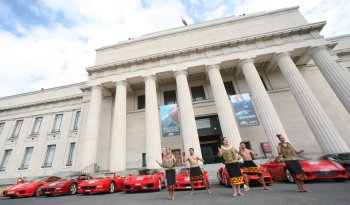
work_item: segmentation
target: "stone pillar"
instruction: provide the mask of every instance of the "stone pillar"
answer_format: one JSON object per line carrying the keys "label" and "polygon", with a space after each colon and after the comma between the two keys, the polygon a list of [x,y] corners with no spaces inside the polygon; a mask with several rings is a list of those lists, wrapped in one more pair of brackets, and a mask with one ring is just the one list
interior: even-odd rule
{"label": "stone pillar", "polygon": [[158,106],[158,100],[156,88],[156,80],[155,76],[147,76],[144,78],[145,84],[145,105],[146,111],[145,109],[146,129],[146,163],[148,168],[159,168],[159,166],[156,162],[157,159],[161,159],[162,155],[161,147],[160,124]]}
{"label": "stone pillar", "polygon": [[346,69],[336,63],[336,62],[327,50],[325,46],[320,46],[312,49],[311,56],[314,61],[323,75],[326,79],[342,103],[350,114],[350,72]]}
{"label": "stone pillar", "polygon": [[272,149],[273,156],[278,156],[276,147],[279,141],[275,134],[279,133],[282,134],[286,139],[288,141],[287,135],[284,129],[276,111],[266,90],[255,67],[252,59],[247,59],[240,62],[241,67],[250,90],[252,94],[252,99],[254,100],[254,104],[256,109],[259,114],[260,119],[266,133],[268,141]]}
{"label": "stone pillar", "polygon": [[296,100],[304,116],[316,138],[320,146],[325,153],[332,153],[349,152],[350,150],[341,136],[328,116],[304,79],[289,55],[289,53],[284,53],[278,54],[275,58],[280,69],[283,75],[288,82]]}
{"label": "stone pillar", "polygon": [[110,171],[116,172],[120,172],[125,171],[126,167],[126,109],[127,85],[126,81],[117,81],[116,84],[116,90],[114,102],[114,109],[113,120],[112,135],[111,140],[109,166]]}
{"label": "stone pillar", "polygon": [[89,109],[87,119],[87,124],[84,138],[83,143],[81,159],[81,169],[84,169],[96,162],[96,158],[98,139],[99,132],[100,116],[102,96],[102,90],[101,86],[97,85],[98,86],[93,86],[91,89],[91,93]]}
{"label": "stone pillar", "polygon": [[232,106],[229,99],[220,73],[220,69],[219,65],[210,65],[206,67],[206,71],[208,75],[210,82],[217,110],[223,137],[227,137],[234,148],[238,148],[239,144],[242,140],[238,129]]}
{"label": "stone pillar", "polygon": [[188,150],[192,147],[197,155],[202,156],[200,146],[195,119],[192,103],[190,91],[187,79],[187,71],[178,71],[175,73],[177,88],[177,96],[179,104],[180,113],[181,127],[181,132],[183,139],[185,152],[188,154]]}

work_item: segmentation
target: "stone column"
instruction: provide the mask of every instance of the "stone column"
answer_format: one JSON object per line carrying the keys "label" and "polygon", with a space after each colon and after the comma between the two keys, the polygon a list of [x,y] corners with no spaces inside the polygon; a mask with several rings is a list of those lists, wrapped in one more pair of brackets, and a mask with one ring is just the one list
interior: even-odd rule
{"label": "stone column", "polygon": [[346,69],[336,63],[336,62],[327,50],[325,46],[320,46],[312,49],[311,56],[314,61],[323,75],[326,79],[342,103],[350,114],[350,72]]}
{"label": "stone column", "polygon": [[238,129],[232,106],[229,99],[220,73],[220,69],[219,65],[210,65],[206,67],[206,71],[208,75],[210,82],[217,110],[223,137],[227,137],[234,148],[238,148],[239,144],[242,140]]}
{"label": "stone column", "polygon": [[309,87],[289,55],[289,53],[284,53],[278,54],[275,58],[280,69],[283,75],[288,82],[296,100],[298,102],[299,106],[302,111],[304,116],[315,136],[320,146],[325,153],[332,153],[349,152],[350,150],[339,133],[336,129],[334,125]]}
{"label": "stone column", "polygon": [[281,134],[288,140],[287,135],[284,129],[276,111],[266,90],[255,67],[252,59],[247,59],[240,62],[241,67],[250,90],[252,94],[252,99],[254,100],[254,104],[256,109],[259,114],[260,119],[266,133],[268,141],[272,149],[273,156],[278,156],[276,147],[279,142],[278,138],[276,136],[277,132]]}
{"label": "stone column", "polygon": [[145,109],[146,129],[146,163],[148,168],[159,168],[159,166],[156,162],[157,159],[161,159],[162,155],[161,147],[160,124],[158,106],[158,100],[156,88],[156,80],[155,76],[147,76],[144,78],[145,84],[145,105],[146,111]]}
{"label": "stone column", "polygon": [[115,83],[116,85],[116,90],[114,102],[114,108],[113,121],[112,134],[110,146],[110,152],[109,167],[110,171],[116,172],[120,172],[125,171],[126,167],[126,109],[127,85],[126,81],[119,81]]}
{"label": "stone column", "polygon": [[96,162],[96,158],[98,139],[99,132],[100,116],[102,96],[102,90],[101,86],[97,85],[98,86],[93,86],[91,89],[91,93],[89,109],[87,119],[87,124],[83,143],[81,159],[81,169],[84,169]]}
{"label": "stone column", "polygon": [[188,153],[189,148],[194,148],[196,154],[202,156],[201,152],[200,145],[195,119],[190,91],[187,79],[187,71],[178,71],[175,73],[177,88],[177,96],[179,104],[180,113],[181,127],[181,132],[183,139],[185,152]]}

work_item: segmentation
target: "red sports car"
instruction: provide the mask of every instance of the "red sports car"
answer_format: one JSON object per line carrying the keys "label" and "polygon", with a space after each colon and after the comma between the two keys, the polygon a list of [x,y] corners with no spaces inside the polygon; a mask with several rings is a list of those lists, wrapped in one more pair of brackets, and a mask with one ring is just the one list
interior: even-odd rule
{"label": "red sports car", "polygon": [[137,170],[131,170],[125,180],[124,185],[124,191],[127,193],[134,191],[143,190],[161,190],[165,185],[165,176],[163,172],[161,172],[157,169],[141,169]]}
{"label": "red sports car", "polygon": [[125,177],[121,176],[118,176],[114,173],[100,173],[97,175],[93,177],[95,178],[87,180],[86,180],[82,182],[78,185],[78,193],[86,194],[95,193],[99,193],[104,192],[113,193],[116,191],[122,190]]}
{"label": "red sports car", "polygon": [[66,177],[59,181],[51,182],[46,184],[41,187],[40,191],[40,195],[50,196],[54,195],[67,194],[73,195],[76,194],[78,186],[80,183],[86,180],[92,179],[93,177],[86,175],[70,175]]}
{"label": "red sports car", "polygon": [[39,196],[40,196],[40,187],[50,182],[53,182],[58,181],[62,179],[61,177],[53,176],[45,176],[43,177],[38,177],[31,181],[24,183],[18,183],[11,186],[3,191],[3,196],[6,197],[16,198],[17,197]]}
{"label": "red sports car", "polygon": [[[217,177],[220,184],[223,184],[227,186],[231,186],[229,180],[229,176],[227,170],[226,171],[225,167],[222,167],[217,170]],[[264,180],[267,185],[273,182],[272,178],[269,172],[265,167],[261,165],[259,168],[262,173]],[[250,185],[251,184],[260,184],[259,178],[258,175],[247,175],[247,177]],[[243,164],[240,163],[240,166],[243,167]],[[242,174],[243,174],[243,170],[241,169]]]}
{"label": "red sports car", "polygon": [[[181,168],[179,172],[176,176],[176,183],[175,190],[180,190],[191,189],[190,178],[190,168]],[[194,182],[194,188],[197,189],[204,189],[205,187],[201,180]],[[209,182],[206,170],[201,168],[203,175],[204,179],[208,186],[209,186]]]}
{"label": "red sports car", "polygon": [[[334,179],[338,181],[343,181],[349,178],[347,174],[345,169],[341,165],[336,162],[329,160],[311,160],[300,156],[298,159],[302,168],[307,176],[306,180],[325,179]],[[286,168],[286,164],[281,157],[276,158],[272,158],[265,163],[260,165],[266,167],[271,174],[274,180],[278,181],[282,181],[287,180],[291,182],[295,182],[289,172]]]}

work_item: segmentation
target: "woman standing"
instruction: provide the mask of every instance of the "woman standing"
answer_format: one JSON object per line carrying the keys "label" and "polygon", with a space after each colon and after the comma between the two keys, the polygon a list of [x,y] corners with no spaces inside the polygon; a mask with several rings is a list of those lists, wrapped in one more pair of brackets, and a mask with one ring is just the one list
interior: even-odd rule
{"label": "woman standing", "polygon": [[282,155],[284,162],[285,160],[287,170],[289,171],[297,185],[300,192],[309,192],[308,190],[304,189],[304,181],[306,178],[306,176],[298,160],[296,159],[297,155],[298,155],[304,152],[303,150],[297,151],[296,151],[290,143],[285,141],[285,138],[280,134],[275,135],[277,136],[280,142],[278,145],[277,150],[279,155]]}
{"label": "woman standing", "polygon": [[162,167],[165,168],[168,192],[169,192],[168,198],[169,200],[173,200],[175,199],[174,194],[174,190],[176,182],[176,177],[175,168],[176,160],[175,156],[171,153],[171,149],[168,147],[166,147],[165,150],[166,152],[164,156],[163,157],[162,162],[158,162],[160,161],[158,160],[155,161]]}
{"label": "woman standing", "polygon": [[239,158],[241,157],[237,154],[238,150],[230,146],[229,142],[227,137],[223,137],[223,144],[222,146],[218,148],[218,153],[219,157],[223,157],[225,167],[229,175],[230,179],[230,183],[232,187],[233,193],[232,197],[236,197],[237,195],[242,196],[244,196],[242,192],[240,190],[240,185],[244,183],[243,179],[238,162]]}

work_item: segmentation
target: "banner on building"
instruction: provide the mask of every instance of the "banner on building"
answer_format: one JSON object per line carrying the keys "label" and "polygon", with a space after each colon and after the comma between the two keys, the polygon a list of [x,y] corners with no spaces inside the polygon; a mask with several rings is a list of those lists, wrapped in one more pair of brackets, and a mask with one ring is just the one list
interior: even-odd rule
{"label": "banner on building", "polygon": [[243,94],[239,94],[230,96],[231,102],[234,109],[236,118],[240,126],[240,127],[244,127],[251,126],[259,125],[259,122],[255,111],[250,97],[248,93],[241,93]]}
{"label": "banner on building", "polygon": [[178,135],[180,135],[180,129],[178,117],[177,106],[176,104],[170,104],[172,105],[168,105],[160,106],[160,113],[162,128],[162,133],[163,137],[173,136]]}

